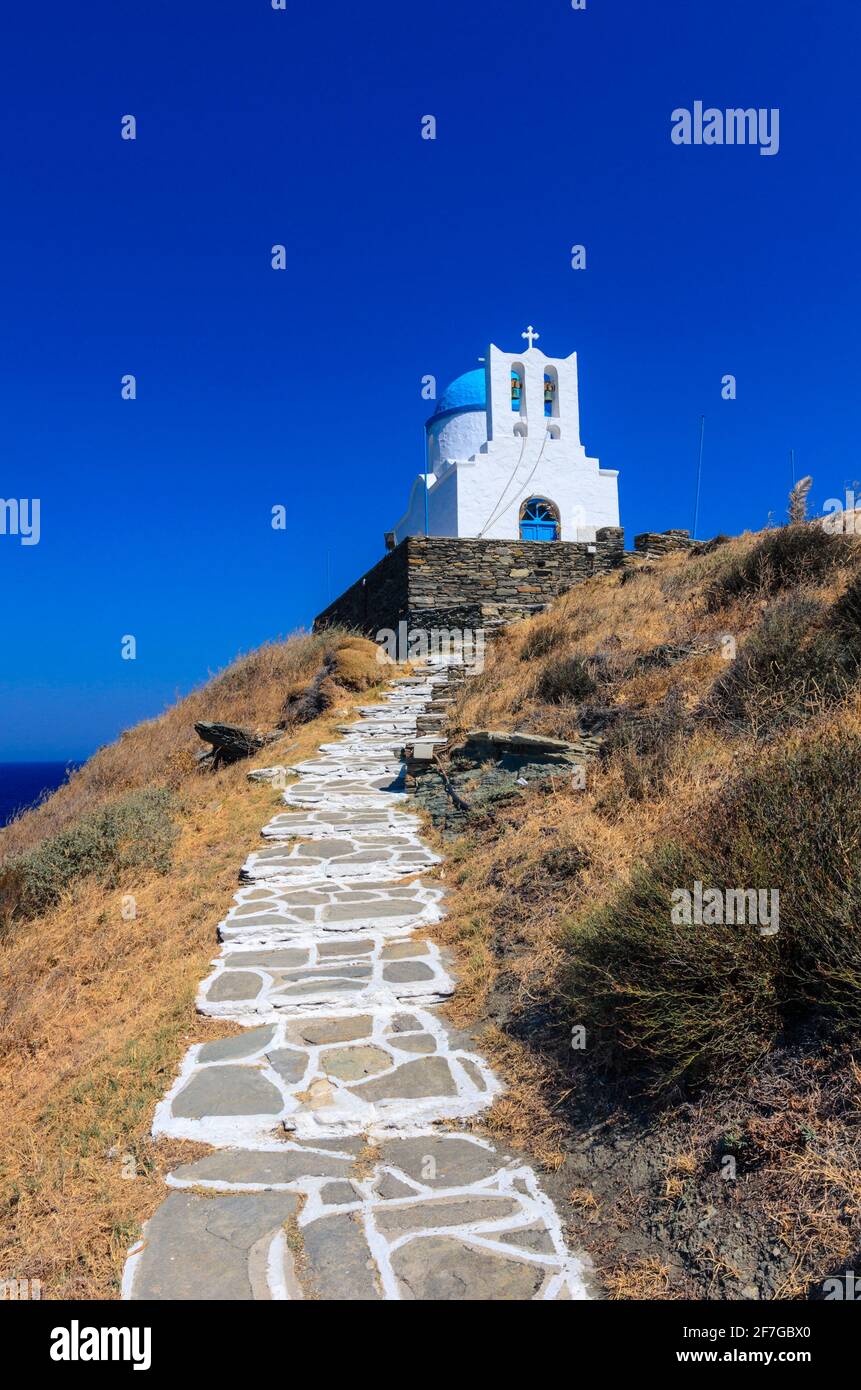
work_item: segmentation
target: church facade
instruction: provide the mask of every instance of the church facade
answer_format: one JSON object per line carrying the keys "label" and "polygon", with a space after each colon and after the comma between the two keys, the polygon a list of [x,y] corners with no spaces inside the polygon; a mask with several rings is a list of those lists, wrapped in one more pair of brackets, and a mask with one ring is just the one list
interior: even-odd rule
{"label": "church facade", "polygon": [[426,425],[426,471],[415,478],[406,512],[385,538],[390,549],[409,537],[443,537],[519,541],[594,542],[599,529],[619,526],[617,471],[601,467],[598,460],[588,456],[580,438],[579,396],[576,352],[562,359],[548,357],[533,344],[539,335],[529,328],[523,350],[512,354],[490,345],[482,367],[460,376],[445,389]]}

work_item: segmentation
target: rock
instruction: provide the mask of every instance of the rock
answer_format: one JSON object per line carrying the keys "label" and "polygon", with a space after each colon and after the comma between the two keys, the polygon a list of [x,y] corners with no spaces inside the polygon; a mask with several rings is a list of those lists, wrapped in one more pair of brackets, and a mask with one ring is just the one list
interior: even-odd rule
{"label": "rock", "polygon": [[287,1193],[246,1195],[214,1198],[173,1191],[145,1227],[145,1246],[134,1279],[135,1299],[166,1301],[250,1301],[256,1298],[269,1299],[264,1258],[255,1258],[256,1248],[276,1233],[300,1205],[296,1196]]}
{"label": "rock", "polygon": [[491,1252],[468,1246],[451,1237],[435,1236],[413,1241],[395,1250],[391,1262],[404,1299],[432,1301],[532,1300],[538,1293],[546,1272],[543,1266],[506,1259]]}
{"label": "rock", "polygon": [[321,1055],[321,1063],[326,1073],[342,1081],[357,1081],[366,1076],[374,1075],[391,1067],[393,1058],[384,1050],[371,1044],[331,1050]]}
{"label": "rock", "polygon": [[271,767],[251,769],[246,773],[248,780],[255,782],[276,784],[282,787],[285,783],[288,775],[286,767],[278,764]]}
{"label": "rock", "polygon": [[194,726],[198,735],[204,742],[212,745],[212,751],[208,754],[203,754],[199,761],[210,759],[213,767],[237,761],[250,756],[281,736],[277,733],[259,735],[240,727],[216,722],[198,721]]}
{"label": "rock", "polygon": [[200,1119],[206,1116],[264,1115],[277,1115],[282,1109],[282,1096],[270,1082],[252,1067],[211,1065],[196,1072],[173,1102],[173,1114],[177,1117]]}
{"label": "rock", "polygon": [[349,1214],[324,1217],[310,1223],[302,1231],[308,1276],[318,1297],[328,1301],[368,1301],[381,1299],[378,1276],[361,1227]]}
{"label": "rock", "polygon": [[518,731],[480,730],[469,730],[466,735],[466,744],[488,745],[501,752],[528,751],[532,753],[540,752],[558,756],[567,756],[577,752],[577,746],[567,741]]}

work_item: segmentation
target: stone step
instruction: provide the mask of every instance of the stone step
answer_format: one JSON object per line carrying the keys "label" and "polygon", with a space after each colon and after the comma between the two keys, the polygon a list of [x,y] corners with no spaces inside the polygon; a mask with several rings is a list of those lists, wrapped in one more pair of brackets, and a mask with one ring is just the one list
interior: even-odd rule
{"label": "stone step", "polygon": [[583,1265],[566,1250],[558,1217],[529,1165],[469,1133],[440,1133],[440,1124],[465,1123],[489,1107],[501,1087],[486,1063],[462,1036],[453,1032],[435,1006],[454,989],[440,949],[425,932],[442,914],[444,888],[417,875],[440,861],[420,838],[420,823],[404,796],[405,770],[391,745],[406,742],[412,754],[446,744],[444,739],[416,736],[424,721],[442,722],[452,673],[429,666],[438,673],[401,679],[380,704],[363,707],[338,744],[324,744],[318,757],[296,764],[279,813],[262,829],[267,845],[247,857],[233,905],[217,931],[223,946],[197,996],[201,1014],[242,1025],[237,1035],[192,1046],[154,1118],[153,1134],[209,1144],[212,1152],[168,1175],[169,1195],[146,1226],[126,1265],[122,1296],[133,1299],[287,1300],[307,1297],[331,1300],[473,1299],[554,1300],[587,1297]]}

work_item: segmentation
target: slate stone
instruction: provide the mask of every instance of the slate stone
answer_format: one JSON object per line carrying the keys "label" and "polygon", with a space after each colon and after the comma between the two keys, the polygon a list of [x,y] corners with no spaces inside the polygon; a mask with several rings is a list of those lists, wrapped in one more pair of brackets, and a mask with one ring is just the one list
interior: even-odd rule
{"label": "slate stone", "polygon": [[521,1301],[534,1299],[542,1286],[546,1272],[543,1267],[508,1259],[487,1250],[469,1246],[455,1238],[439,1236],[413,1240],[395,1250],[391,1257],[392,1268],[399,1282],[401,1295],[406,1300],[439,1301]]}
{"label": "slate stone", "polygon": [[246,1301],[269,1296],[265,1284],[265,1263],[261,1255],[254,1270],[252,1247],[278,1231],[286,1220],[298,1210],[298,1198],[288,1193],[247,1195],[210,1198],[191,1193],[173,1191],[145,1226],[145,1246],[135,1271],[132,1295],[134,1300],[175,1301]]}
{"label": "slate stone", "polygon": [[373,1023],[369,1016],[346,1016],[338,1017],[317,1018],[292,1022],[289,1027],[290,1041],[297,1041],[311,1045],[317,1045],[344,1042],[367,1037],[372,1031]]}
{"label": "slate stone", "polygon": [[356,920],[368,920],[410,917],[410,904],[405,900],[389,901],[381,899],[361,902],[338,903],[324,909],[321,915],[321,922],[332,922]]}
{"label": "slate stone", "polygon": [[555,1255],[555,1247],[549,1231],[544,1226],[535,1226],[492,1237],[500,1242],[541,1254]]}
{"label": "slate stone", "polygon": [[197,1060],[204,1063],[232,1060],[254,1054],[267,1046],[274,1035],[275,1027],[259,1027],[248,1030],[237,1036],[203,1044]]}
{"label": "slate stone", "polygon": [[319,959],[326,959],[334,957],[347,957],[364,955],[373,951],[374,941],[367,939],[360,939],[351,941],[345,941],[325,942],[318,945],[317,950]]}
{"label": "slate stone", "polygon": [[410,1206],[399,1207],[379,1213],[376,1217],[377,1228],[389,1238],[420,1230],[464,1225],[487,1221],[495,1221],[518,1215],[520,1211],[519,1204],[509,1197],[465,1196],[460,1198],[444,1198],[420,1202]]}
{"label": "slate stone", "polygon": [[393,1017],[388,1031],[395,1033],[415,1031],[422,1031],[422,1023],[413,1015],[405,1013],[397,1013]]}
{"label": "slate stone", "polygon": [[[244,951],[230,952],[225,958],[232,967],[253,966],[266,970],[288,969],[306,964],[310,954],[306,949],[285,948],[276,950]],[[276,919],[279,924],[284,923],[284,917]]]}
{"label": "slate stone", "polygon": [[329,859],[348,854],[354,849],[352,841],[332,839],[324,842],[318,841],[298,846],[295,852],[297,857],[319,860]]}
{"label": "slate stone", "polygon": [[317,995],[360,991],[364,986],[364,980],[341,979],[341,980],[323,976],[319,978],[313,978],[304,982],[285,986],[279,989],[279,994],[286,998],[295,997],[307,997]]}
{"label": "slate stone", "polygon": [[259,976],[248,971],[228,970],[220,974],[210,986],[206,997],[209,1002],[241,1001],[255,998],[260,992],[264,984]]}
{"label": "slate stone", "polygon": [[391,1044],[398,1049],[412,1053],[429,1054],[436,1052],[436,1039],[430,1034],[425,1033],[421,1034],[395,1034]]}
{"label": "slate stone", "polygon": [[434,979],[434,972],[430,966],[420,961],[401,960],[391,962],[383,967],[383,979],[390,983],[405,983],[416,982]]}
{"label": "slate stone", "polygon": [[461,1137],[450,1135],[425,1135],[416,1137],[386,1139],[380,1146],[380,1162],[400,1169],[412,1179],[430,1186],[449,1187],[465,1186],[484,1181],[505,1166],[506,1156]]}
{"label": "slate stone", "polygon": [[463,1057],[459,1059],[464,1069],[471,1080],[478,1090],[484,1092],[487,1088],[484,1078],[478,1066],[469,1059]]}
{"label": "slate stone", "polygon": [[375,1045],[367,1044],[358,1046],[341,1048],[321,1054],[321,1063],[327,1074],[343,1081],[356,1081],[391,1068],[392,1059],[389,1053]]}
{"label": "slate stone", "polygon": [[419,1060],[401,1064],[393,1073],[361,1085],[349,1088],[360,1098],[371,1103],[389,1099],[416,1099],[440,1096],[445,1097],[457,1095],[457,1089],[446,1061],[439,1057],[427,1057]]}
{"label": "slate stone", "polygon": [[405,958],[413,958],[429,954],[429,945],[427,941],[421,940],[410,940],[386,945],[381,952],[381,960],[399,960]]}
{"label": "slate stone", "polygon": [[395,1200],[399,1198],[412,1197],[416,1195],[415,1191],[404,1182],[391,1173],[384,1173],[375,1186],[375,1192],[382,1200]]}
{"label": "slate stone", "polygon": [[320,1298],[329,1301],[370,1301],[382,1299],[377,1273],[361,1227],[351,1214],[335,1215],[320,1218],[301,1229],[302,1233],[308,1278]]}
{"label": "slate stone", "polygon": [[308,1062],[307,1054],[289,1049],[277,1049],[267,1054],[267,1058],[271,1066],[288,1085],[294,1085],[301,1081],[307,1068]]}
{"label": "slate stone", "polygon": [[314,912],[309,909],[290,909],[289,913],[282,913],[268,912],[256,917],[232,918],[226,924],[227,928],[235,930],[238,924],[247,930],[254,930],[265,927],[277,927],[287,925],[293,920],[307,922],[314,922]]}
{"label": "slate stone", "polygon": [[193,1183],[206,1181],[227,1184],[245,1184],[262,1186],[286,1184],[307,1177],[342,1178],[348,1175],[352,1167],[352,1159],[285,1148],[277,1151],[237,1150],[217,1150],[194,1162],[180,1166],[173,1174],[177,1179]]}
{"label": "slate stone", "polygon": [[248,1115],[268,1115],[280,1113],[283,1104],[281,1096],[275,1086],[254,1067],[234,1066],[209,1066],[195,1073],[173,1102],[173,1114],[178,1117],[199,1119],[205,1116]]}
{"label": "slate stone", "polygon": [[330,978],[369,979],[373,970],[369,963],[348,963],[340,964],[336,963],[326,966],[319,966],[300,972],[296,971],[279,975],[280,981],[285,984],[300,983],[310,979],[321,980]]}
{"label": "slate stone", "polygon": [[320,1194],[324,1203],[328,1205],[346,1205],[354,1203],[358,1200],[358,1194],[356,1190],[349,1182],[340,1181],[325,1184],[320,1190]]}

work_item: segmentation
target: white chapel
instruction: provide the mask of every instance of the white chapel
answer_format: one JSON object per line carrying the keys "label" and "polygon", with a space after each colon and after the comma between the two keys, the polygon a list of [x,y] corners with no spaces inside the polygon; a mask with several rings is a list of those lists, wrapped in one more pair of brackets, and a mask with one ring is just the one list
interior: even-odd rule
{"label": "white chapel", "polygon": [[387,538],[391,546],[412,535],[498,539],[594,541],[598,527],[619,527],[617,470],[602,468],[597,459],[588,457],[580,438],[577,355],[550,359],[534,345],[539,335],[529,326],[523,351],[508,354],[491,344],[482,367],[459,376],[445,389],[426,425],[427,470],[416,477],[406,513]]}

